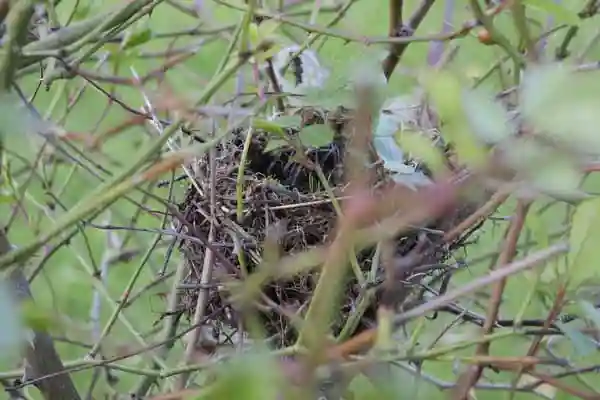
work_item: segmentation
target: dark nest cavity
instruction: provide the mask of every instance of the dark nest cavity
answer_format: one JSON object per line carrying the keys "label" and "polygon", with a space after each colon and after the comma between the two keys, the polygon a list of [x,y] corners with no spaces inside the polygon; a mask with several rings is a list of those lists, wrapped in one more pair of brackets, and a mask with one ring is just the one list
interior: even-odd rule
{"label": "dark nest cavity", "polygon": [[[337,217],[334,207],[323,189],[315,172],[295,160],[293,149],[288,147],[265,153],[268,135],[264,132],[255,132],[248,151],[243,190],[243,219],[236,221],[236,183],[247,129],[232,133],[232,138],[217,148],[214,166],[214,189],[210,187],[211,166],[208,157],[198,160],[196,185],[190,185],[186,197],[179,207],[184,218],[183,233],[196,240],[182,239],[180,248],[188,264],[189,270],[184,287],[199,286],[210,228],[211,197],[214,196],[215,216],[212,248],[215,253],[211,285],[202,290],[209,290],[205,324],[211,329],[217,345],[232,344],[230,336],[243,325],[240,317],[228,299],[229,294],[220,283],[230,279],[244,279],[237,252],[242,251],[248,273],[252,274],[260,261],[266,233],[271,227],[280,226],[279,244],[282,254],[294,254],[328,242]],[[286,315],[305,312],[317,280],[316,274],[307,274],[283,281],[276,281],[263,288],[263,295],[256,306],[264,332],[269,336],[272,347],[284,347],[293,343],[298,335]],[[306,150],[306,156],[321,167],[331,187],[338,191],[343,186],[342,167],[345,143],[343,129],[347,119],[337,112],[328,117],[312,110],[302,110],[302,118],[305,124],[330,123],[335,133],[334,140],[330,145]],[[425,229],[416,229],[397,238],[395,253],[398,257],[405,255],[419,243],[425,243],[423,265],[439,266],[449,258],[449,249],[441,244],[439,230],[450,229],[459,215],[452,215],[432,224]],[[358,299],[365,289],[359,286],[352,271],[348,269],[344,304],[333,327],[334,334],[340,332],[348,315],[355,312]],[[353,333],[374,326],[378,295],[364,314]],[[189,316],[193,315],[199,289],[188,289],[182,301]],[[370,270],[375,249],[368,249],[357,255],[360,268],[366,273]],[[425,275],[421,267],[418,280],[404,275],[397,284],[405,288],[408,281],[417,292],[425,291],[420,284]],[[293,136],[298,131],[290,129],[289,134]]]}

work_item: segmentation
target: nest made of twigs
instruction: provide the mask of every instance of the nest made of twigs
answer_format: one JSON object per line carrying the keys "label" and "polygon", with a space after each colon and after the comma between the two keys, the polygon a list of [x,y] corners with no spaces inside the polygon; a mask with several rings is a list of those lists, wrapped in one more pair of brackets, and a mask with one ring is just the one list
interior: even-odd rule
{"label": "nest made of twigs", "polygon": [[[332,201],[321,185],[315,172],[294,158],[295,150],[291,147],[265,152],[268,133],[255,131],[248,149],[244,174],[242,220],[236,218],[236,190],[246,131],[233,132],[232,139],[218,146],[212,165],[207,156],[198,161],[196,183],[190,186],[180,209],[186,220],[187,236],[200,240],[183,239],[180,247],[189,266],[186,288],[200,283],[211,223],[211,206],[215,215],[211,248],[215,254],[212,269],[213,284],[202,290],[209,290],[205,324],[212,328],[215,342],[228,341],[232,331],[240,329],[241,319],[228,300],[229,294],[217,282],[227,276],[242,280],[239,252],[243,253],[247,271],[250,275],[260,263],[263,243],[268,230],[273,226],[286,227],[278,238],[282,254],[293,254],[328,242],[337,217]],[[275,347],[287,346],[296,339],[296,333],[286,315],[305,311],[316,283],[316,273],[271,283],[265,288],[257,310],[265,332],[271,338],[270,343]],[[345,141],[344,128],[349,119],[349,111],[341,109],[329,114],[311,109],[300,110],[304,125],[330,123],[335,132],[334,139],[330,145],[306,150],[306,157],[320,167],[334,191],[340,191],[344,184],[342,169]],[[426,241],[426,256],[421,263],[438,266],[449,257],[449,248],[440,242],[440,234],[434,229],[446,229],[452,226],[458,215],[449,215],[422,230],[418,229],[403,234],[395,240],[397,257],[405,255],[420,242]],[[333,329],[335,333],[340,331],[347,316],[355,311],[358,298],[365,288],[359,285],[350,272],[346,283],[345,300]],[[353,334],[374,325],[376,300],[364,313]],[[368,249],[357,255],[360,267],[365,273],[371,269],[374,249]],[[181,307],[185,307],[192,315],[199,289],[189,289]],[[404,282],[411,281],[410,276],[402,276]],[[385,175],[379,174],[379,181],[385,181]],[[290,135],[297,133],[291,129]]]}

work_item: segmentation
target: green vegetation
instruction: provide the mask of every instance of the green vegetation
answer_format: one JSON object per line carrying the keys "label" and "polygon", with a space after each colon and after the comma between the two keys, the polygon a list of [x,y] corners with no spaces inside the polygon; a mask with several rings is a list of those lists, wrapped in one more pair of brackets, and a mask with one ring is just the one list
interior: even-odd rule
{"label": "green vegetation", "polygon": [[[28,328],[49,333],[82,399],[124,398],[137,391],[152,399],[275,399],[283,389],[290,398],[307,398],[308,370],[320,363],[314,378],[335,381],[338,372],[349,381],[342,398],[465,398],[470,387],[476,399],[597,398],[600,385],[589,370],[600,368],[597,346],[600,312],[595,308],[600,290],[596,264],[600,234],[597,163],[600,117],[598,0],[498,1],[486,9],[483,1],[437,0],[427,12],[395,68],[382,63],[390,48],[389,13],[400,5],[404,23],[428,1],[304,1],[278,18],[279,1],[186,1],[0,0],[9,10],[0,58],[0,129],[2,144],[0,212],[12,250],[0,243],[0,269],[7,274],[22,269],[31,280],[33,299],[21,302],[21,319]],[[256,252],[227,250],[241,277],[221,280],[243,314],[249,337],[260,340],[265,333],[255,306],[266,283],[322,267],[312,303],[299,315],[288,309],[285,319],[299,331],[298,344],[273,350],[257,344],[250,355],[234,356],[225,364],[188,344],[194,333],[186,314],[175,328],[181,334],[170,349],[158,345],[171,337],[175,311],[187,306],[190,318],[216,311],[196,310],[201,290],[176,297],[178,283],[188,274],[191,255],[173,247],[174,211],[164,205],[183,203],[191,182],[174,178],[195,169],[193,157],[211,157],[219,140],[230,139],[232,128],[223,117],[213,127],[209,107],[219,107],[235,96],[237,70],[244,71],[243,97],[253,118],[236,118],[237,125],[270,135],[269,150],[328,145],[336,138],[330,127],[318,123],[301,128],[296,142],[287,133],[300,126],[298,114],[267,120],[276,99],[260,105],[250,63],[267,61],[283,43],[293,43],[309,41],[331,74],[327,84],[300,101],[323,112],[343,105],[356,111],[352,122],[363,134],[371,131],[370,113],[386,98],[409,94],[416,87],[423,88],[442,123],[435,127],[455,149],[454,165],[464,166],[472,175],[463,182],[451,182],[447,156],[418,135],[422,126],[397,131],[398,142],[432,169],[436,184],[415,192],[386,192],[381,198],[367,195],[360,165],[350,151],[343,163],[352,181],[347,193],[363,195],[358,201],[333,201],[343,184],[328,184],[319,168],[309,186],[323,190],[311,200],[332,203],[330,221],[340,230],[304,253],[280,254],[277,237],[263,229]],[[386,246],[393,242],[393,233],[441,214],[444,206],[475,203],[463,220],[471,218],[487,202],[496,204],[451,238],[459,220],[446,227],[445,244],[451,244],[474,226],[473,242],[456,250],[446,263],[459,266],[447,288],[447,305],[511,323],[482,328],[443,310],[430,320],[433,309],[391,310],[388,303],[374,308],[377,329],[365,330],[373,350],[359,362],[351,358],[326,364],[323,355],[337,352],[346,357],[359,336],[344,319],[360,310],[362,298],[352,298],[355,309],[338,316],[344,273],[353,274],[359,284],[375,281],[374,267],[366,271],[359,250],[377,246],[368,265],[386,262]],[[243,208],[254,189],[241,171],[232,186],[229,218],[238,226],[251,207]],[[0,361],[0,381],[6,388],[22,377],[22,358],[7,353]],[[358,97],[350,80],[373,81],[387,69],[393,72],[386,88],[360,84]],[[11,86],[13,79],[42,115],[43,122],[28,113]],[[30,21],[34,2],[48,13],[20,33],[19,18]],[[158,132],[155,122],[138,116],[149,112],[174,123]],[[74,26],[72,39],[48,48],[55,35],[65,35],[66,26]],[[349,336],[335,345],[329,342],[330,324]],[[440,58],[432,46],[445,45],[440,69],[432,69],[431,57]],[[516,267],[505,283],[490,270]],[[303,353],[307,363],[268,357]],[[25,398],[44,398],[34,385],[25,385]],[[440,34],[449,4],[451,9],[450,34]],[[540,37],[545,41],[545,61],[564,60],[564,64],[540,62]],[[528,124],[518,127],[506,121],[517,112]],[[179,126],[205,139],[190,142]],[[247,161],[252,144],[250,135],[240,157]],[[375,381],[355,371],[363,362]],[[243,280],[245,266],[253,264],[259,269]],[[482,378],[478,378],[468,366],[484,365]],[[539,330],[544,322],[552,326],[552,335]],[[216,352],[228,356],[236,350],[231,346]],[[2,303],[3,318],[15,318]],[[377,230],[375,219],[389,218]],[[492,100],[501,91],[506,103]],[[390,217],[395,209],[402,209],[402,217]],[[581,317],[567,323],[565,314]],[[246,258],[259,253],[260,263]],[[48,142],[34,132],[45,131]],[[267,17],[258,26],[254,17]],[[403,323],[394,330],[392,320]]]}

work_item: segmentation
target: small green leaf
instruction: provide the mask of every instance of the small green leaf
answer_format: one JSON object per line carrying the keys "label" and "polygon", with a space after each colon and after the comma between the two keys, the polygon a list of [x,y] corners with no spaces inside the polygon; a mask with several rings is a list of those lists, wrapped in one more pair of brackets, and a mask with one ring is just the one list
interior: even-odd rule
{"label": "small green leaf", "polygon": [[463,91],[461,84],[457,77],[446,71],[428,71],[423,76],[423,81],[424,87],[437,112],[442,120],[448,120],[455,119],[463,114],[463,110],[460,101]]}
{"label": "small green leaf", "polygon": [[459,160],[476,169],[487,161],[487,153],[482,144],[477,141],[469,126],[469,122],[465,114],[462,102],[461,100],[464,92],[460,80],[449,71],[427,71],[422,78],[425,89],[434,107],[438,113],[443,123],[442,135],[447,142],[453,144],[456,150]]}
{"label": "small green leaf", "polygon": [[584,314],[589,320],[593,322],[596,327],[596,328],[600,328],[600,312],[594,305],[587,301],[581,300],[579,302],[579,306],[580,306]]}
{"label": "small green leaf", "polygon": [[299,134],[299,138],[302,144],[307,147],[318,147],[325,146],[329,144],[333,141],[334,133],[328,125],[324,124],[317,124],[313,125],[307,126],[301,130]]}
{"label": "small green leaf", "polygon": [[442,130],[442,135],[447,142],[453,144],[457,155],[460,161],[465,163],[471,167],[477,168],[485,164],[487,157],[486,149],[477,141],[471,132],[466,122],[457,119],[446,123]]}
{"label": "small green leaf", "polygon": [[260,42],[261,38],[259,33],[258,26],[256,23],[250,23],[248,27],[248,39],[250,43],[251,48],[253,48],[257,47]]}
{"label": "small green leaf", "polygon": [[595,351],[596,347],[589,337],[588,337],[575,328],[567,324],[560,323],[559,321],[554,322],[571,342],[575,351],[576,351],[579,356],[585,356]]}
{"label": "small green leaf", "polygon": [[302,123],[302,118],[298,115],[285,115],[275,118],[273,122],[275,122],[280,126],[290,128],[299,128]]}
{"label": "small green leaf", "polygon": [[272,138],[274,139],[269,140],[267,144],[264,149],[264,152],[270,152],[284,147],[288,145],[288,142],[284,140],[280,139]]}
{"label": "small green leaf", "polygon": [[258,28],[258,35],[261,40],[267,39],[276,39],[274,34],[281,25],[281,22],[277,21],[273,19],[269,19],[271,20],[262,21]]}
{"label": "small green leaf", "polygon": [[526,71],[523,77],[520,89],[521,93],[521,103],[520,107],[525,115],[533,117],[544,112],[544,106],[553,101],[553,96],[559,94],[561,88],[568,84],[569,80],[569,72],[564,64],[556,63],[540,66],[533,66]]}
{"label": "small green leaf", "polygon": [[597,131],[600,121],[600,72],[594,71],[583,73],[574,72],[569,65],[555,63],[528,69],[523,78],[521,89],[521,102],[520,106],[524,117],[535,129],[536,133],[558,143],[583,155],[600,156],[600,136]]}
{"label": "small green leaf", "polygon": [[568,158],[559,156],[555,158],[535,167],[530,169],[531,177],[531,182],[535,188],[546,194],[556,198],[565,200],[585,197],[585,193],[578,189],[583,175],[583,174]]}
{"label": "small green leaf", "polygon": [[125,45],[123,46],[123,50],[127,50],[144,44],[150,41],[153,36],[152,32],[148,27],[139,31],[137,31],[128,36]]}
{"label": "small green leaf", "polygon": [[270,46],[266,50],[259,52],[255,54],[255,57],[258,63],[263,63],[268,59],[273,57],[281,50],[281,46],[273,42],[271,42]]}
{"label": "small green leaf", "polygon": [[420,132],[408,129],[404,129],[397,132],[395,136],[396,141],[402,150],[411,153],[411,155],[425,163],[430,170],[435,174],[442,172],[447,169],[444,158],[439,149],[433,145],[432,141],[422,133]]}
{"label": "small green leaf", "polygon": [[504,162],[528,180],[537,191],[562,200],[578,200],[589,197],[579,187],[583,175],[579,168],[570,157],[532,137],[522,136],[511,140],[501,145]]}
{"label": "small green leaf", "polygon": [[490,95],[479,89],[477,90],[469,90],[463,92],[462,101],[467,120],[470,127],[475,136],[487,144],[497,144],[511,135],[515,130],[504,107],[499,102],[495,101]]}
{"label": "small green leaf", "polygon": [[210,392],[205,395],[199,397],[199,399],[208,400],[219,400],[223,399],[240,400],[273,400],[277,399],[278,391],[282,389],[282,376],[280,366],[276,365],[273,360],[264,354],[245,354],[234,358],[230,361],[222,365],[216,380],[211,388]]}
{"label": "small green leaf", "polygon": [[252,127],[255,129],[260,130],[278,135],[285,138],[285,132],[283,128],[280,124],[266,120],[262,119],[253,119],[252,123]]}
{"label": "small green leaf", "polygon": [[523,0],[524,5],[533,9],[537,9],[549,14],[554,18],[556,22],[563,23],[570,25],[577,25],[580,23],[580,19],[577,14],[577,13],[569,9],[562,4],[558,3],[554,1],[544,0]]}
{"label": "small green leaf", "polygon": [[347,86],[335,86],[327,84],[325,87],[319,88],[307,88],[305,91],[305,96],[300,99],[302,99],[302,103],[308,106],[319,107],[327,109],[332,109],[340,106],[350,108],[352,108],[356,103],[354,96],[354,92]]}
{"label": "small green leaf", "polygon": [[[550,150],[545,148],[537,143],[533,138],[525,136],[521,136],[502,144],[498,147],[502,149],[503,160],[508,166],[519,172],[523,172],[536,167],[544,163],[548,155]],[[550,154],[553,156],[556,154]]]}
{"label": "small green leaf", "polygon": [[[353,109],[356,105],[356,100],[350,76],[351,68],[342,69],[334,74],[328,74],[327,78],[319,85],[305,86],[302,90],[304,96],[300,98],[303,105],[318,107],[326,109],[333,109],[341,106]],[[288,68],[288,73],[290,72],[291,68]],[[321,66],[321,68],[326,68],[326,66]]]}

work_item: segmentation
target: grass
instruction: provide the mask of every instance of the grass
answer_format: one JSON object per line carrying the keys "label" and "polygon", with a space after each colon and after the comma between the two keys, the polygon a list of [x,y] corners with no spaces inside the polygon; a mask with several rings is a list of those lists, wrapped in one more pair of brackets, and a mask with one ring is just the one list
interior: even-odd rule
{"label": "grass", "polygon": [[[141,232],[132,234],[85,227],[85,237],[79,235],[67,246],[59,250],[49,261],[32,287],[36,302],[44,309],[53,314],[59,330],[70,339],[91,343],[90,313],[97,281],[93,275],[94,265],[99,263],[105,252],[108,236],[130,237],[129,247],[139,250],[139,255],[127,262],[111,266],[106,279],[106,293],[102,295],[101,326],[109,317],[115,304],[154,238],[154,234]],[[10,240],[19,247],[37,236],[34,221],[41,217],[40,231],[47,229],[62,212],[72,207],[87,193],[99,185],[99,180],[79,170],[72,172],[69,167],[60,167],[54,183],[53,192],[62,185],[67,185],[59,199],[53,199],[38,182],[28,186],[26,203],[30,213],[28,221],[21,215],[10,233]],[[133,328],[133,332],[120,321],[103,343],[102,350],[108,356],[115,356],[139,347],[145,339],[136,339],[135,335],[144,335],[165,309],[164,294],[170,289],[164,282],[151,289],[121,314]],[[195,55],[178,68],[165,74],[178,95],[188,98],[196,98],[217,68],[227,45],[227,38],[201,45]],[[107,97],[89,86],[64,122],[65,130],[76,132],[101,132],[117,125],[131,115],[113,103],[100,121],[100,116],[107,104]],[[387,36],[388,2],[358,0],[337,28],[367,36]],[[385,49],[381,46],[366,46],[331,38],[317,42],[322,46],[320,54],[333,75],[346,73],[366,54]],[[482,74],[501,54],[497,48],[482,46],[472,34],[459,41],[461,48],[451,68],[475,77]],[[33,104],[56,121],[63,116],[68,97],[83,81],[77,78],[70,81],[58,81],[47,91],[42,88],[37,93]],[[158,6],[147,23],[151,32],[158,33],[193,27],[198,21],[165,4]],[[137,127],[106,143],[106,154],[126,165],[140,149],[139,141],[145,134]],[[202,2],[206,8],[207,28],[236,23],[243,14],[211,2]],[[522,295],[531,285],[527,279],[509,279],[502,314],[512,315],[521,307]],[[137,208],[124,200],[119,200],[101,219],[108,225],[127,226]],[[486,224],[478,244],[470,249],[468,258],[492,251],[503,229],[503,222],[496,227]],[[135,287],[134,292],[155,279],[162,266],[165,248],[152,254]],[[141,75],[159,66],[161,62],[125,57],[118,69],[118,75],[131,77],[130,66]],[[411,44],[402,60],[402,68],[420,68],[423,64],[429,47],[426,43]],[[509,337],[494,344],[492,352],[505,355],[522,355],[529,341]],[[444,2],[438,2],[416,34],[430,34],[438,32],[442,24]],[[138,109],[144,100],[136,88],[117,86],[117,94],[124,103]],[[84,356],[87,350],[79,346],[57,342],[58,349],[67,362]],[[424,364],[424,371],[433,372],[442,379],[455,379],[451,370],[452,360],[445,363]],[[415,83],[413,78],[397,72],[389,84],[398,93],[404,93]],[[441,315],[435,325],[428,325],[427,331],[419,340],[432,340],[452,318]],[[483,263],[472,267],[459,275],[453,285],[463,283],[485,272],[487,265]],[[161,218],[143,213],[136,223],[139,228],[155,229],[161,222]],[[73,375],[79,390],[84,394],[93,374],[88,370]],[[125,392],[139,379],[135,375],[119,374],[118,391]],[[581,49],[594,28],[588,21],[572,47]],[[459,24],[471,16],[462,2],[457,2],[453,23]],[[23,90],[30,95],[35,92],[38,78],[35,74],[22,79]],[[128,358],[122,363],[131,367],[144,368],[148,366],[148,356]],[[65,19],[77,2],[71,0],[62,2],[58,10],[61,20]],[[150,41],[144,51],[157,51],[171,44],[168,39]],[[554,208],[545,219],[549,226],[558,225],[562,219],[562,212]],[[419,398],[442,398],[442,394],[430,387],[419,392]],[[536,301],[527,311],[525,316],[539,316],[546,308]],[[120,1],[94,2],[94,11],[109,8]],[[500,17],[499,26],[510,33],[514,30],[508,17]],[[171,365],[181,356],[182,346],[177,344],[167,363]],[[504,394],[485,392],[486,399],[504,398]],[[562,39],[562,35],[550,37],[551,49]],[[162,207],[158,202],[148,201],[147,206],[159,211]],[[325,24],[331,17],[320,14],[317,22]],[[475,334],[471,327],[465,327],[463,335],[467,336]],[[302,37],[303,32],[297,29],[289,29],[294,36]],[[177,40],[177,47],[197,39]],[[174,192],[180,197],[185,186],[179,185]],[[472,350],[468,349],[452,355],[470,355]],[[531,398],[532,394],[518,394],[515,398]],[[225,91],[216,95],[218,100],[224,100]],[[0,211],[6,216],[7,205],[1,205]],[[142,194],[134,193],[130,197],[140,200]],[[167,188],[154,192],[166,196]],[[504,206],[507,214],[511,212],[511,204]],[[573,8],[584,2],[573,0]],[[593,53],[597,58],[600,53],[598,46]],[[103,84],[105,90],[112,90],[111,85]],[[408,2],[410,7],[416,7],[418,2]],[[173,271],[175,266],[173,261],[168,268]],[[399,379],[409,379],[404,373]],[[54,211],[47,206],[54,203]],[[49,173],[40,169],[39,174]]]}

